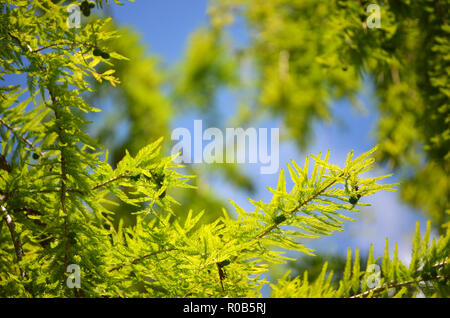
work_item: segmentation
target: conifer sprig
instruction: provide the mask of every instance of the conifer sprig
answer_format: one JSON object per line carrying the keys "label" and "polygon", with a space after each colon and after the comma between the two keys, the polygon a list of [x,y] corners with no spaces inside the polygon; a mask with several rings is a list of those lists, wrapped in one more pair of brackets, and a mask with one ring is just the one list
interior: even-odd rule
{"label": "conifer sprig", "polygon": [[272,286],[274,290],[274,297],[345,297],[356,298],[379,297],[412,297],[420,295],[428,297],[448,297],[450,289],[450,269],[448,252],[450,248],[450,230],[437,240],[429,238],[431,229],[430,222],[427,223],[427,229],[422,239],[420,232],[420,225],[417,221],[416,233],[413,240],[414,244],[411,256],[411,262],[409,266],[402,263],[398,257],[398,247],[396,243],[393,258],[389,255],[388,240],[386,238],[386,246],[382,260],[375,259],[373,253],[373,246],[371,244],[365,271],[361,271],[359,252],[356,248],[354,260],[352,265],[352,252],[348,249],[345,269],[341,281],[332,282],[333,272],[327,271],[327,262],[323,265],[321,275],[314,281],[309,281],[307,270],[301,275],[291,279],[288,274]]}

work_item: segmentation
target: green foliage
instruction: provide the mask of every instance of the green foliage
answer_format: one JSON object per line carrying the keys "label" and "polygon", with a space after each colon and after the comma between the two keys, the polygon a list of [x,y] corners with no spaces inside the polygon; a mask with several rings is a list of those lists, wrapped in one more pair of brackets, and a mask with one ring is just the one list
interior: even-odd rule
{"label": "green foliage", "polygon": [[[210,222],[201,222],[202,217],[210,211],[188,211],[185,218],[180,218],[174,207],[177,203],[168,189],[193,188],[188,182],[192,177],[179,174],[172,158],[161,156],[162,137],[151,143],[139,144],[133,152],[125,151],[123,157],[112,165],[108,162],[108,151],[86,132],[89,123],[85,114],[100,111],[85,101],[84,96],[99,86],[92,81],[120,84],[112,64],[127,59],[116,50],[112,41],[120,34],[106,19],[90,17],[78,32],[66,25],[67,7],[71,2],[11,0],[1,4],[0,45],[0,79],[18,75],[25,79],[28,87],[12,86],[3,88],[0,103],[0,133],[2,137],[0,164],[0,197],[2,220],[0,230],[0,297],[258,297],[260,288],[267,282],[261,275],[267,271],[268,263],[281,263],[288,259],[284,253],[288,250],[311,254],[312,250],[303,244],[302,238],[318,238],[343,230],[344,220],[352,220],[347,213],[364,204],[365,197],[382,190],[392,191],[394,185],[376,183],[389,176],[367,177],[374,165],[375,148],[355,158],[350,151],[343,167],[329,163],[330,154],[307,157],[302,168],[293,160],[287,169],[294,186],[288,191],[284,169],[280,172],[277,188],[269,189],[274,195],[269,203],[251,200],[256,210],[249,212],[234,204],[238,216],[233,220],[225,210],[222,217]],[[448,250],[448,233],[428,248],[429,229],[423,240],[416,236],[410,269],[401,264],[396,252],[391,262],[387,251],[382,265],[383,283],[399,282],[412,286],[411,279],[440,282],[435,287],[443,294],[447,289],[446,281],[441,283],[441,276],[446,277]],[[274,290],[274,296],[351,296],[360,292],[375,295],[378,291],[359,290],[359,278],[369,272],[361,272],[358,251],[352,266],[350,251],[339,289],[333,289],[325,266],[317,280],[307,288],[307,275],[296,283],[282,282]],[[135,225],[114,224],[115,207],[119,201],[135,208],[131,211],[136,217]],[[209,82],[198,69],[203,67],[194,44],[191,56],[195,62],[193,68],[187,68],[186,78]],[[71,279],[67,270],[69,264],[78,264],[81,270],[81,288],[69,289],[65,282]],[[155,107],[156,101],[165,99],[157,93],[158,83],[156,79],[151,104],[142,103],[144,110]],[[133,54],[154,75],[154,61],[146,59],[139,51]],[[215,16],[215,27],[229,20]],[[220,66],[215,72],[220,83],[223,74]],[[216,60],[218,53],[213,51],[208,63]],[[140,100],[138,95],[130,95],[125,98]],[[102,8],[104,2],[96,0],[97,8]],[[82,3],[85,13],[92,7]],[[371,253],[367,264],[375,263]],[[129,68],[123,67],[121,74],[126,75]],[[139,79],[149,79],[144,73]]]}
{"label": "green foliage", "polygon": [[[277,247],[309,253],[313,252],[295,240],[296,238],[329,235],[342,228],[343,219],[349,218],[336,210],[352,210],[353,206],[347,202],[348,196],[343,186],[348,178],[355,178],[360,174],[370,169],[373,159],[369,157],[373,150],[353,160],[350,153],[346,166],[342,169],[328,163],[328,156],[322,161],[318,155],[312,174],[308,174],[308,162],[302,170],[294,161],[291,176],[295,185],[290,193],[286,191],[284,176],[281,172],[278,186],[270,203],[254,202],[256,210],[252,212],[246,212],[236,205],[238,216],[237,220],[232,220],[226,212],[223,217],[212,223],[197,226],[203,214],[190,211],[186,219],[182,224],[177,218],[171,219],[171,213],[161,213],[158,217],[148,221],[140,217],[135,227],[126,229],[121,228],[114,234],[113,247],[108,257],[111,267],[108,271],[114,280],[113,288],[107,291],[106,295],[127,297],[132,296],[177,297],[232,296],[237,297],[256,296],[258,288],[265,282],[258,276],[266,271],[266,262],[282,262],[287,258],[280,252],[273,249]],[[391,185],[378,185],[374,182],[382,178],[358,179],[361,195],[366,196],[383,189],[390,189]],[[226,277],[222,279],[217,267],[226,272]],[[297,228],[297,230],[279,229],[286,225]],[[136,282],[131,282],[129,277],[136,277]],[[286,217],[280,218],[283,213]]]}
{"label": "green foliage", "polygon": [[430,243],[430,221],[427,225],[427,229],[423,238],[421,238],[418,221],[413,243],[412,258],[408,267],[399,260],[397,243],[393,255],[390,259],[387,238],[384,255],[380,263],[373,255],[373,245],[371,245],[365,272],[361,271],[359,253],[356,248],[355,255],[352,265],[352,253],[348,248],[347,259],[342,279],[337,283],[332,283],[333,272],[327,271],[328,263],[324,262],[320,275],[313,281],[308,280],[308,272],[304,271],[303,275],[291,279],[288,272],[277,284],[272,285],[273,291],[273,297],[281,298],[292,297],[350,297],[354,298],[373,297],[416,297],[420,296],[431,297],[450,297],[450,269],[448,252],[450,248],[450,230],[436,241],[434,238]]}

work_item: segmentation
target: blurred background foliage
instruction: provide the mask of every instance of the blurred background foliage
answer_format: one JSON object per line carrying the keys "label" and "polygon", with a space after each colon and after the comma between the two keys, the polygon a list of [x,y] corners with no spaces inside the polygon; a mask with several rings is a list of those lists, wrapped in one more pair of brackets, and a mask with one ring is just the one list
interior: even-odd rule
{"label": "blurred background foliage", "polygon": [[[161,136],[165,136],[165,150],[169,152],[172,120],[190,112],[199,113],[217,128],[229,125],[217,110],[217,95],[224,88],[238,93],[232,122],[235,127],[249,126],[266,117],[281,118],[287,132],[285,138],[294,140],[300,149],[308,148],[316,122],[340,121],[338,111],[331,106],[331,101],[347,97],[358,108],[357,94],[367,80],[374,83],[377,122],[376,141],[380,146],[378,157],[380,164],[389,166],[402,179],[399,194],[403,201],[418,209],[431,221],[435,230],[442,233],[449,222],[450,119],[449,98],[450,48],[449,1],[415,0],[362,1],[315,0],[211,0],[208,4],[209,25],[202,26],[189,37],[182,62],[166,66],[163,60],[150,55],[139,34],[131,28],[110,24],[122,34],[120,39],[108,44],[111,49],[127,57],[129,61],[114,61],[117,76],[122,80],[117,89],[93,82],[97,92],[90,97],[93,105],[108,105],[103,112],[90,119],[98,123],[92,133],[111,150],[111,160],[113,164],[120,160],[126,148],[132,154],[145,145]],[[209,211],[204,221],[208,222],[220,215],[225,204],[221,196],[210,188],[210,175],[218,174],[239,189],[251,194],[257,180],[250,179],[237,165],[221,164],[186,168],[188,174],[195,174],[198,191],[174,193],[180,202],[179,215],[191,209]],[[311,275],[320,270],[323,258],[305,258],[292,266],[294,272],[299,273],[308,268]],[[379,3],[381,10],[381,29],[370,29],[366,23],[369,13],[365,10],[370,3]],[[249,35],[248,43],[237,46],[230,30],[238,20],[242,20]],[[336,273],[342,272],[344,257],[330,254],[327,258]],[[118,206],[118,217],[131,224],[133,219],[128,206]]]}

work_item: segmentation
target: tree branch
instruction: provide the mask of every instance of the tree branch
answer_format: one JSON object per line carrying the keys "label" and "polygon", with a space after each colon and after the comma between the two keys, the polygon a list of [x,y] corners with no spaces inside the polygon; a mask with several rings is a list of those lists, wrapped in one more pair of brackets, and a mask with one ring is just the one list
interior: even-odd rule
{"label": "tree branch", "polygon": [[122,174],[118,176],[106,181],[102,183],[97,185],[90,190],[96,190],[105,186],[120,179],[124,178],[129,177],[129,176],[125,174]]}
{"label": "tree branch", "polygon": [[19,133],[10,125],[1,118],[0,119],[0,123],[4,126],[20,139],[20,140],[33,149],[33,151],[41,157],[43,157],[43,153],[37,150],[36,146],[30,141]]}
{"label": "tree branch", "polygon": [[1,209],[6,223],[9,229],[15,250],[15,252],[22,278],[27,278],[28,276],[26,272],[24,271],[20,265],[20,263],[22,260],[24,255],[23,248],[21,243],[20,238],[17,234],[15,228],[15,223],[10,215],[4,205],[1,205]]}
{"label": "tree branch", "polygon": [[[450,276],[439,276],[439,275],[426,280],[422,279],[416,280],[412,280],[408,281],[395,283],[396,282],[385,283],[384,286],[378,287],[359,294],[349,297],[352,298],[358,298],[367,297],[371,292],[375,293],[379,293],[382,292],[388,288],[388,289],[392,288],[396,288],[400,287],[407,286],[417,283],[444,278],[446,279],[450,279]],[[448,259],[446,260],[441,262],[433,265],[432,267],[435,268],[446,266],[448,263]],[[423,271],[420,270],[415,272],[417,273],[415,274],[419,274]]]}
{"label": "tree branch", "polygon": [[[307,199],[300,203],[288,212],[289,213],[294,213],[322,194],[328,189],[335,184],[338,180],[338,178],[342,177],[344,174],[343,172],[338,176],[331,182],[323,188],[318,192]],[[255,238],[259,239],[265,236],[271,232],[271,231],[279,226],[279,224],[274,224],[267,229]]]}
{"label": "tree branch", "polygon": [[77,41],[71,42],[67,41],[69,42],[61,42],[55,43],[38,48],[30,51],[32,53],[37,53],[45,49],[47,49],[52,48],[57,46],[84,45],[92,48],[96,48],[97,46],[93,44],[90,43]]}
{"label": "tree branch", "polygon": [[425,282],[433,280],[444,279],[450,279],[450,276],[441,276],[439,275],[425,280],[423,279],[415,280],[411,280],[403,282],[399,282],[395,283],[394,282],[386,283],[383,286],[371,289],[367,291],[350,297],[351,298],[363,298],[369,296],[371,293],[376,294],[380,293],[386,290],[386,289],[397,288],[417,284],[421,282]]}
{"label": "tree branch", "polygon": [[175,248],[168,248],[170,249],[156,251],[134,259],[128,264],[123,264],[115,267],[108,270],[108,272],[112,272],[118,270],[119,270],[125,266],[135,264],[151,256],[152,256],[165,252],[174,251],[179,249]]}
{"label": "tree branch", "polygon": [[[66,182],[67,178],[66,169],[66,158],[63,149],[61,149],[61,180],[60,197],[61,207],[65,216],[64,225],[65,245],[64,268],[64,272],[68,265],[70,247],[69,230],[69,216],[67,212],[66,205]],[[58,120],[60,119],[60,115],[57,108],[58,106],[54,95],[51,89],[48,89],[50,97],[55,108],[54,109],[55,119]],[[58,139],[60,140],[61,144],[65,144],[63,133],[63,127],[59,125],[58,130]]]}
{"label": "tree branch", "polygon": [[0,169],[4,170],[8,172],[11,172],[11,167],[4,156],[1,153],[0,155]]}

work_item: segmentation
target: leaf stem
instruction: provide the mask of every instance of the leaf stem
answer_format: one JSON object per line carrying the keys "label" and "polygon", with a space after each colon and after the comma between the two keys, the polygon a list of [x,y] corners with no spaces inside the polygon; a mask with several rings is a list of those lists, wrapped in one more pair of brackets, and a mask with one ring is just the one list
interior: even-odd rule
{"label": "leaf stem", "polygon": [[33,149],[35,153],[36,153],[40,156],[43,157],[43,153],[37,150],[36,146],[30,141],[15,130],[14,128],[1,118],[0,119],[0,123],[4,126],[20,139],[20,140]]}
{"label": "leaf stem", "polygon": [[[70,254],[69,224],[69,216],[67,212],[66,203],[66,186],[67,174],[66,159],[65,154],[63,149],[61,149],[61,178],[60,197],[61,207],[64,214],[64,229],[65,243],[64,266],[64,272],[66,268],[67,268]],[[57,102],[52,90],[49,87],[48,91],[51,99],[54,106],[54,110],[55,118],[57,121],[60,119],[60,115],[58,111],[58,107]],[[64,128],[60,125],[58,128],[58,138],[61,144],[65,144],[63,133]]]}
{"label": "leaf stem", "polygon": [[368,290],[368,291],[349,297],[352,298],[363,298],[368,296],[371,294],[377,294],[382,292],[386,290],[387,289],[397,288],[401,287],[408,286],[422,282],[423,282],[440,279],[446,279],[446,280],[450,279],[450,276],[443,276],[439,275],[425,280],[423,279],[415,280],[411,280],[403,282],[399,282],[395,283],[393,282],[387,283],[382,286]]}
{"label": "leaf stem", "polygon": [[[323,188],[318,192],[307,199],[300,203],[288,212],[289,213],[294,213],[298,211],[301,208],[322,194],[328,189],[335,184],[338,180],[338,178],[342,177],[344,174],[343,172],[338,176],[331,182]],[[263,232],[259,234],[256,238],[259,239],[265,236],[271,232],[271,231],[279,226],[279,224],[274,224],[267,229]]]}
{"label": "leaf stem", "polygon": [[164,252],[168,252],[178,250],[177,248],[168,248],[170,249],[161,250],[149,253],[140,257],[137,257],[133,259],[130,263],[126,264],[122,264],[118,266],[112,268],[107,271],[110,272],[111,272],[122,269],[124,267],[130,265],[135,264],[147,258]]}

